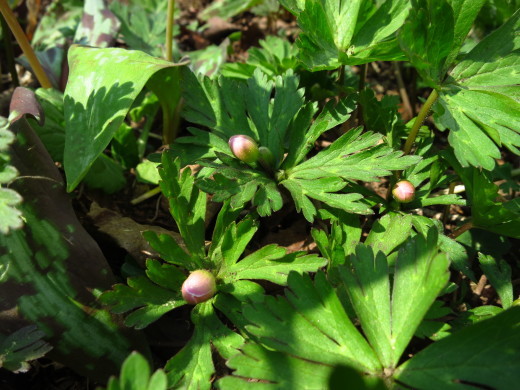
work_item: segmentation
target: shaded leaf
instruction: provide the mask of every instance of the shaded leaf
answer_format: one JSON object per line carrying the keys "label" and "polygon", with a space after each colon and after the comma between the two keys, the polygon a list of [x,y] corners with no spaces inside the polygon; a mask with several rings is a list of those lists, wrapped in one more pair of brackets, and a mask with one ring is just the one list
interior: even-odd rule
{"label": "shaded leaf", "polygon": [[494,317],[463,329],[429,346],[399,367],[395,375],[396,379],[409,386],[427,390],[432,389],[460,389],[470,387],[505,389],[515,388],[520,370],[520,334],[519,330],[520,318],[520,307],[514,307]]}

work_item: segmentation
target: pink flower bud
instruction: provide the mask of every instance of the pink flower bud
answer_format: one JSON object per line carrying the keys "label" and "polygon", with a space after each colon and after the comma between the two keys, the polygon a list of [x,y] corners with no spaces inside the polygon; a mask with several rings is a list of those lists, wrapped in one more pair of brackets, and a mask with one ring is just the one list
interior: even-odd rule
{"label": "pink flower bud", "polygon": [[215,278],[212,273],[206,270],[197,270],[192,272],[184,282],[181,290],[183,298],[190,304],[197,304],[206,301],[215,295],[216,291],[216,283]]}
{"label": "pink flower bud", "polygon": [[254,139],[248,136],[244,135],[235,135],[230,138],[228,142],[231,150],[234,155],[240,160],[246,163],[253,163],[257,161],[259,153],[257,144]]}
{"label": "pink flower bud", "polygon": [[403,180],[398,182],[394,185],[392,190],[392,194],[395,200],[402,203],[408,203],[414,200],[415,196],[415,189],[414,185],[410,182],[406,180]]}

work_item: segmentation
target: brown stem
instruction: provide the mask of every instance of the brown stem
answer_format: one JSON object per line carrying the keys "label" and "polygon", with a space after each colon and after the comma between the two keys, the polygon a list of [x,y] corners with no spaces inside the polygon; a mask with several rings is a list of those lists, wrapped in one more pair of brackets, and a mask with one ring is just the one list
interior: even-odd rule
{"label": "brown stem", "polygon": [[9,28],[12,32],[25,55],[38,81],[43,88],[52,88],[52,85],[43,69],[30,44],[26,36],[6,0],[0,0],[0,10]]}
{"label": "brown stem", "polygon": [[398,86],[400,95],[405,109],[407,113],[407,119],[413,118],[413,112],[409,97],[403,80],[399,62],[394,62],[393,64],[394,68],[394,72]]}
{"label": "brown stem", "polygon": [[470,221],[468,222],[467,222],[458,228],[449,235],[450,238],[454,239],[466,232],[474,227],[473,223]]}

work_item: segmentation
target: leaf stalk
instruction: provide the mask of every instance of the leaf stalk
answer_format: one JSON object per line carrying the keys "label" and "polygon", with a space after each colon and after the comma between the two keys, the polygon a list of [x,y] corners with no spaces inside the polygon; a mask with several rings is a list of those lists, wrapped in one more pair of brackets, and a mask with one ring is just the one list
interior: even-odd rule
{"label": "leaf stalk", "polygon": [[418,133],[421,126],[424,122],[430,111],[432,106],[435,102],[439,96],[437,90],[433,89],[424,105],[422,107],[417,117],[416,118],[411,130],[405,143],[403,150],[404,154],[406,155],[410,153],[413,143],[414,143]]}

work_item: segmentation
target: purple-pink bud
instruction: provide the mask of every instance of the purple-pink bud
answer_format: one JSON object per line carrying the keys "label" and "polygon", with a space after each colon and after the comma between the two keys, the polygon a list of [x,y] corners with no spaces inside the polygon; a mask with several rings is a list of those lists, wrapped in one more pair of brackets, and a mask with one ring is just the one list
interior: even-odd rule
{"label": "purple-pink bud", "polygon": [[183,298],[190,304],[197,304],[206,301],[215,295],[216,291],[216,283],[215,278],[212,273],[206,270],[197,270],[192,272],[184,282],[181,290]]}
{"label": "purple-pink bud", "polygon": [[248,136],[244,135],[235,135],[230,138],[228,142],[231,150],[234,155],[240,160],[247,163],[253,163],[257,161],[259,153],[257,144],[254,139]]}
{"label": "purple-pink bud", "polygon": [[408,203],[414,200],[415,196],[415,188],[411,181],[403,180],[398,182],[394,185],[392,190],[392,194],[395,200],[402,203]]}

